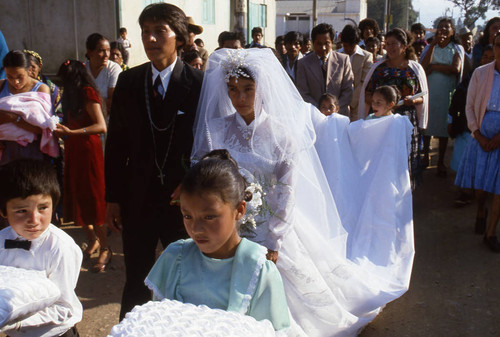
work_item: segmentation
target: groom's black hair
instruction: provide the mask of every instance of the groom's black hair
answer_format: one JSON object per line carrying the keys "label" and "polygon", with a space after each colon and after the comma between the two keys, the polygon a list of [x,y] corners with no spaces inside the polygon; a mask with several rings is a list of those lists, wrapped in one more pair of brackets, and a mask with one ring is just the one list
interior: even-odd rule
{"label": "groom's black hair", "polygon": [[181,9],[174,5],[166,3],[154,3],[145,7],[139,17],[139,22],[141,29],[146,21],[165,21],[171,29],[175,32],[177,41],[184,42],[177,48],[180,49],[189,40],[188,21],[186,15]]}

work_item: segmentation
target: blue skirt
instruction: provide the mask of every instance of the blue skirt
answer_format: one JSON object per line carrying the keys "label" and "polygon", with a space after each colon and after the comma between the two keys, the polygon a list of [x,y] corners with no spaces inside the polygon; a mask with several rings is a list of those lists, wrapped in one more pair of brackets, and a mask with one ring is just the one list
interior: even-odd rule
{"label": "blue skirt", "polygon": [[[486,191],[500,196],[500,148],[487,152],[485,152],[474,137],[468,144],[458,170],[456,177],[455,184],[463,188],[469,188]],[[491,138],[500,132],[500,112],[496,111],[487,111],[484,117],[481,125],[480,132],[486,137]]]}

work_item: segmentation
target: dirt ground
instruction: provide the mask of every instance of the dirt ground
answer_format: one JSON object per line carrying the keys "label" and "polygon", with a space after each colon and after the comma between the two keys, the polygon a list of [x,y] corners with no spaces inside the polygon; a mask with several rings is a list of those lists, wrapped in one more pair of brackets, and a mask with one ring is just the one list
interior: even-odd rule
{"label": "dirt ground", "polygon": [[[474,203],[462,208],[454,208],[453,201],[456,196],[456,189],[453,185],[454,175],[450,169],[446,178],[439,178],[435,176],[436,166],[430,166],[424,174],[424,184],[418,188],[414,195],[414,224],[416,253],[410,288],[408,292],[400,298],[388,304],[381,314],[362,331],[361,337],[387,337],[392,336],[405,337],[440,336],[469,337],[500,336],[500,281],[499,254],[492,253],[482,242],[482,236],[474,235],[475,207]],[[99,274],[88,273],[89,262],[84,263],[76,291],[84,307],[83,321],[77,325],[82,337],[98,337],[107,336],[113,325],[118,323],[119,304],[124,281],[124,265],[120,237],[113,233],[110,237],[110,244],[114,253],[112,263],[106,272]],[[84,240],[83,230],[75,227],[64,227],[80,246]],[[431,163],[435,164],[435,154]]]}

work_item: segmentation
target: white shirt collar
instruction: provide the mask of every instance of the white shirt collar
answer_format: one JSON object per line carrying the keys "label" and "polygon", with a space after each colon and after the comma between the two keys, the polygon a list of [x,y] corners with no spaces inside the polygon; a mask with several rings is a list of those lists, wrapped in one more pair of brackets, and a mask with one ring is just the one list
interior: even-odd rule
{"label": "white shirt collar", "polygon": [[167,90],[172,73],[174,68],[177,61],[177,56],[175,60],[171,65],[170,65],[166,68],[161,71],[161,72],[156,69],[153,64],[154,63],[151,63],[152,75],[152,83],[154,83],[158,75],[159,75],[162,82],[162,85],[164,89],[163,99]]}
{"label": "white shirt collar", "polygon": [[[34,250],[40,246],[44,241],[48,234],[50,230],[51,225],[49,225],[46,229],[39,237],[35,239],[29,240],[27,241],[31,241],[30,253],[33,255]],[[9,227],[10,230],[6,237],[6,239],[17,240],[22,241],[26,241],[27,239],[15,232],[13,228]],[[1,245],[5,244],[2,242],[0,242]]]}
{"label": "white shirt collar", "polygon": [[[352,62],[352,60],[353,56],[357,54],[363,56],[364,56],[364,55],[363,51],[361,47],[358,46],[360,45],[356,45],[355,48],[355,50],[353,54],[351,55],[349,55]],[[343,47],[337,52],[344,53],[344,47]]]}
{"label": "white shirt collar", "polygon": [[[326,60],[328,60],[330,55],[332,52],[331,50],[326,56]],[[321,62],[322,60],[322,59],[317,53],[316,56]]]}

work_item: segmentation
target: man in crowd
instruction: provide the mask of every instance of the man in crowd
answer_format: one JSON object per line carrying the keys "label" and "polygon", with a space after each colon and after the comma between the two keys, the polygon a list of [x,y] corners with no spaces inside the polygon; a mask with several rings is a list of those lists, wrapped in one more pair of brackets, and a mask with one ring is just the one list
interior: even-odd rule
{"label": "man in crowd", "polygon": [[186,237],[181,214],[177,206],[178,187],[188,166],[193,139],[192,130],[202,82],[202,72],[186,65],[177,57],[178,50],[189,40],[188,21],[183,11],[174,5],[163,3],[154,3],[145,8],[139,18],[145,52],[151,62],[135,67],[121,74],[115,88],[106,145],[105,169],[107,210],[106,214],[107,222],[111,229],[122,232],[124,257],[126,269],[126,280],[121,304],[120,319],[136,305],[142,304],[151,299],[151,293],[143,282],[155,261],[155,251],[159,239],[165,248],[169,243]]}
{"label": "man in crowd", "polygon": [[251,43],[246,45],[245,48],[259,48],[266,47],[262,44],[263,36],[263,31],[261,27],[254,27],[252,30],[252,39],[253,39]]}
{"label": "man in crowd", "polygon": [[313,28],[311,35],[313,46],[313,52],[298,61],[296,83],[298,89],[304,100],[316,106],[322,94],[329,93],[337,97],[339,102],[340,108],[339,112],[349,117],[349,105],[352,99],[354,78],[350,62],[348,56],[332,50],[333,41],[335,34],[331,25],[323,23]]}
{"label": "man in crowd", "polygon": [[358,44],[360,41],[360,37],[359,30],[355,27],[351,25],[346,25],[341,33],[341,40],[343,47],[338,51],[345,54],[350,55],[349,56],[354,77],[354,88],[353,97],[350,104],[350,117],[352,122],[358,119],[357,113],[358,109],[358,102],[363,82],[370,69],[373,64],[373,58],[372,53],[362,49]]}
{"label": "man in crowd", "polygon": [[301,47],[303,43],[303,37],[301,33],[293,31],[287,33],[284,37],[284,41],[286,50],[287,51],[285,55],[283,55],[282,63],[286,71],[294,83],[296,83],[297,63],[303,56],[300,51]]}

